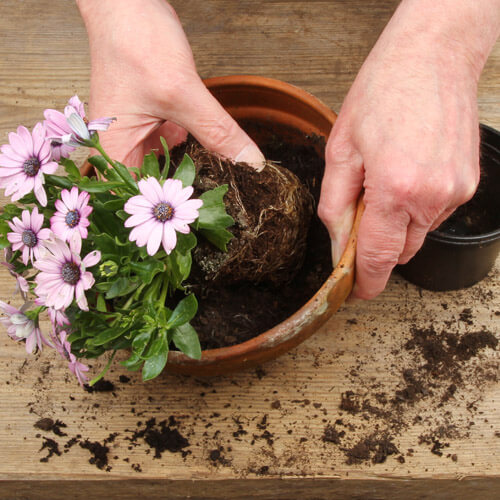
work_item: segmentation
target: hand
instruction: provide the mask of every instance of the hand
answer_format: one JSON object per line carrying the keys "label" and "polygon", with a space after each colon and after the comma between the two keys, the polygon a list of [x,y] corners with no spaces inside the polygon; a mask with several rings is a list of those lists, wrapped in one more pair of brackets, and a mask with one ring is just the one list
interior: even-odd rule
{"label": "hand", "polygon": [[[460,205],[472,197],[479,180],[479,136],[476,97],[477,80],[487,53],[480,58],[449,38],[431,31],[425,32],[415,9],[408,9],[411,0],[402,4],[380,38],[359,72],[344,102],[327,144],[326,153],[326,169],[322,185],[319,213],[331,236],[334,262],[338,261],[347,243],[358,197],[364,187],[365,211],[361,220],[358,235],[356,265],[356,282],[352,296],[365,299],[373,298],[383,290],[394,266],[408,261],[420,247],[428,231],[435,229]],[[419,28],[412,32],[413,23]]]}
{"label": "hand", "polygon": [[191,50],[179,20],[172,7],[163,0],[81,0],[77,2],[88,31],[92,66],[89,109],[91,118],[113,115],[118,120],[100,139],[109,156],[130,166],[140,166],[144,155],[154,148],[160,148],[159,136],[164,136],[170,147],[184,140],[188,130],[205,148],[234,160],[246,162],[257,166],[263,163],[264,157],[256,145],[221,106],[206,88],[197,73]]}

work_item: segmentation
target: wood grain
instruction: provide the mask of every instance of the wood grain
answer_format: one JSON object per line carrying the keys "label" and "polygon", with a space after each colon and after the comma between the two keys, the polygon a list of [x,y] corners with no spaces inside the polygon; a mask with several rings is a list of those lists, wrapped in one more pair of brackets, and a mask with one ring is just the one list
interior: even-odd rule
{"label": "wood grain", "polygon": [[[27,359],[23,347],[2,336],[0,342],[0,498],[61,498],[57,480],[73,481],[75,499],[93,492],[130,499],[148,493],[150,497],[181,498],[189,494],[193,498],[332,498],[363,497],[452,498],[469,497],[496,498],[500,475],[500,386],[493,376],[478,388],[471,376],[443,406],[433,395],[405,409],[405,428],[391,431],[405,464],[390,456],[384,463],[347,465],[345,450],[385,423],[375,416],[350,415],[339,408],[342,393],[350,389],[358,395],[379,384],[380,392],[393,393],[404,386],[402,371],[414,362],[404,348],[413,328],[425,328],[432,322],[457,334],[484,329],[498,334],[500,284],[498,264],[486,280],[468,290],[444,293],[421,291],[394,274],[385,292],[373,302],[346,305],[312,338],[287,355],[257,370],[207,380],[167,375],[152,383],[145,383],[116,364],[108,378],[116,385],[114,393],[89,393],[82,391],[58,358],[49,351]],[[335,1],[215,1],[173,0],[192,46],[200,74],[204,77],[236,73],[257,74],[282,79],[310,91],[337,111],[361,64],[398,2],[369,0]],[[89,84],[89,59],[85,29],[74,4],[65,0],[3,0],[0,21],[0,142],[6,142],[7,133],[21,123],[29,127],[39,120],[45,107],[63,107],[68,97],[76,92],[87,100]],[[180,432],[190,440],[189,455],[165,451],[158,459],[144,441],[130,442],[133,432],[149,419],[163,420],[174,415]],[[497,42],[480,81],[478,99],[480,121],[500,129],[500,46]],[[102,442],[113,433],[119,433],[109,445],[109,472],[89,463],[90,453],[77,445],[63,449],[69,438]],[[457,428],[456,437],[448,437],[441,457],[419,438],[435,429],[444,413],[449,411]],[[467,373],[499,369],[498,351],[485,349],[482,355],[467,362]],[[321,441],[326,425],[342,419],[347,433],[341,445]],[[65,422],[64,438],[32,427],[43,416]],[[12,281],[5,270],[0,270],[0,300],[12,300]],[[40,450],[46,437],[57,441],[62,454],[40,463],[47,450]],[[225,462],[211,460],[211,452],[222,447]],[[470,325],[462,317],[464,309],[470,309]],[[121,374],[131,378],[128,383],[118,381]],[[262,438],[264,427],[273,437]],[[239,433],[238,421],[247,434]]]}

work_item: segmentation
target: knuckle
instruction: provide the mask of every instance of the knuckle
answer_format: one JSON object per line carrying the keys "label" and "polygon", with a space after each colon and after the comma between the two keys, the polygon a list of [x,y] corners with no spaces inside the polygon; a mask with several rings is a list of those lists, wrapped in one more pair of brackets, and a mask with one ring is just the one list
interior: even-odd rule
{"label": "knuckle", "polygon": [[363,269],[364,272],[370,276],[380,276],[386,274],[395,267],[398,262],[399,256],[396,252],[388,250],[382,251],[369,251],[362,254],[358,255],[358,266]]}
{"label": "knuckle", "polygon": [[239,127],[235,121],[228,115],[215,120],[210,119],[200,122],[200,128],[205,131],[206,137],[212,148],[217,149],[221,149],[228,145],[233,138],[239,131]]}

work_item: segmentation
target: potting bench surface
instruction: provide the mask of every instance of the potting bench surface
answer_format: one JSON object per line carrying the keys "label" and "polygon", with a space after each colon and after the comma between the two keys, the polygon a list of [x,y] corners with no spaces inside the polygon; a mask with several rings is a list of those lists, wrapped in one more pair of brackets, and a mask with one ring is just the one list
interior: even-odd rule
{"label": "potting bench surface", "polygon": [[[87,392],[70,376],[65,365],[53,352],[26,357],[25,351],[2,332],[0,348],[0,498],[97,498],[101,496],[191,498],[399,498],[497,498],[500,487],[500,413],[499,356],[500,288],[499,261],[496,268],[477,286],[456,292],[436,293],[421,290],[394,274],[385,292],[373,301],[345,305],[320,331],[293,351],[257,369],[222,377],[206,379],[167,375],[147,384],[115,363],[107,377],[109,392]],[[173,1],[191,43],[200,74],[204,77],[228,74],[256,74],[281,79],[304,88],[337,111],[359,67],[396,6],[398,1],[277,1]],[[68,97],[76,93],[88,100],[90,64],[85,30],[74,3],[63,0],[3,0],[0,21],[0,142],[7,143],[7,133],[21,123],[32,128],[46,107],[62,109]],[[497,43],[479,84],[480,121],[500,129],[500,47]],[[4,269],[0,270],[0,300],[13,301],[13,281]],[[67,481],[62,489],[56,480]]]}

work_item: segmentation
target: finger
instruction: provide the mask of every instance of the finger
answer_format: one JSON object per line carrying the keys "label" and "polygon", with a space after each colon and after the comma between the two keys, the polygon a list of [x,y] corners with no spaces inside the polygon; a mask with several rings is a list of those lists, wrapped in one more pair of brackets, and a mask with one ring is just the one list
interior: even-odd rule
{"label": "finger", "polygon": [[237,123],[212,95],[200,80],[191,87],[185,97],[189,96],[182,107],[177,107],[174,119],[177,123],[186,129],[207,149],[238,162],[245,162],[259,169],[264,168],[265,158],[256,144],[240,127]]}
{"label": "finger", "polygon": [[411,221],[407,229],[406,240],[404,248],[398,260],[398,264],[404,264],[408,262],[415,254],[419,250],[422,245],[427,234],[430,230],[430,225],[425,225],[418,223],[414,221]]}
{"label": "finger", "polygon": [[362,189],[364,174],[361,156],[348,146],[337,146],[329,143],[327,147],[325,172],[322,183],[320,200],[318,208],[318,214],[328,230],[332,243],[332,256],[333,266],[337,265],[348,242],[355,215],[357,200]]}
{"label": "finger", "polygon": [[430,229],[430,231],[434,231],[436,229],[447,219],[451,216],[456,209],[457,208],[451,208],[447,210],[439,217],[436,220],[432,225]]}
{"label": "finger", "polygon": [[407,237],[407,227],[410,221],[409,215],[402,213],[395,213],[388,210],[384,210],[367,203],[360,224],[358,235],[356,258],[356,283],[352,294],[355,298],[370,299],[375,297],[384,290],[392,270],[397,263],[404,248]]}

